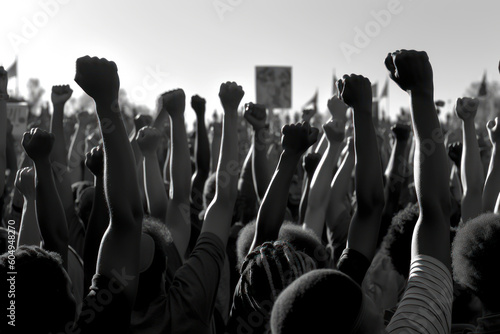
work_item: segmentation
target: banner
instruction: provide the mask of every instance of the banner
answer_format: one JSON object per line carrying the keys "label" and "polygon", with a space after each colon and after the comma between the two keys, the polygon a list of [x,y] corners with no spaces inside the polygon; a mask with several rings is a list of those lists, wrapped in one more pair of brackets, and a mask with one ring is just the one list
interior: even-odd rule
{"label": "banner", "polygon": [[27,128],[28,114],[29,110],[28,109],[28,104],[25,102],[19,102],[17,103],[7,103],[7,117],[13,125],[13,132],[12,130],[13,136],[17,139],[22,137]]}
{"label": "banner", "polygon": [[256,99],[258,104],[264,104],[268,109],[277,108],[291,108],[292,67],[281,67],[259,66],[256,69]]}

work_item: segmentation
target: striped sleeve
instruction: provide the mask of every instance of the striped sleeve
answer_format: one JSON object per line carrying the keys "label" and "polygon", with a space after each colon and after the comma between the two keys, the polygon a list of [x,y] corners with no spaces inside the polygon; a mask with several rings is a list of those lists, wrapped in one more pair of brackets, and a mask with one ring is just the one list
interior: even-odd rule
{"label": "striped sleeve", "polygon": [[443,263],[432,257],[424,255],[419,255],[413,259],[411,266],[407,287],[402,300],[395,314],[387,328],[387,333],[446,334],[450,333],[451,325],[451,315],[453,296],[453,290],[452,277],[450,272]]}

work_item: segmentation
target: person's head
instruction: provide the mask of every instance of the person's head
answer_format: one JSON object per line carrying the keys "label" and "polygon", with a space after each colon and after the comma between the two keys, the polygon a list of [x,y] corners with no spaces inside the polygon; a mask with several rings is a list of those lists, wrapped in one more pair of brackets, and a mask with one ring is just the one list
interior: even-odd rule
{"label": "person's head", "polygon": [[[325,248],[316,236],[313,231],[309,229],[305,229],[300,225],[295,224],[291,222],[284,222],[280,229],[278,240],[287,242],[293,246],[295,250],[304,252],[316,261],[316,267],[323,268],[327,266],[328,260],[328,255]],[[241,265],[244,261],[249,251],[253,241],[256,225],[255,220],[242,228],[239,233],[236,246],[237,250],[238,264]]]}
{"label": "person's head", "polygon": [[487,313],[496,313],[500,312],[500,291],[498,263],[500,252],[500,215],[496,214],[488,213],[479,216],[469,221],[459,229],[455,237],[452,248],[452,264],[455,281],[478,297],[481,301]]}
{"label": "person's head", "polygon": [[302,252],[296,250],[289,243],[282,241],[276,241],[274,242],[267,242],[256,248],[247,256],[240,269],[240,280],[237,287],[237,295],[241,296],[241,307],[248,313],[255,311],[259,312],[267,319],[268,319],[274,302],[278,296],[288,285],[301,276],[315,268],[315,262],[309,256]]}
{"label": "person's head", "polygon": [[139,286],[139,291],[148,295],[152,295],[158,291],[163,285],[164,274],[167,267],[168,256],[167,249],[173,240],[170,232],[164,223],[152,217],[148,216],[143,219],[142,227],[141,252]]}
{"label": "person's head", "polygon": [[[15,290],[15,297],[10,298],[6,295],[1,298],[2,320],[2,326],[6,325],[11,313],[9,309],[11,300],[15,301],[15,328],[18,333],[47,333],[64,331],[66,325],[70,324],[75,320],[76,308],[76,302],[72,292],[72,288],[70,279],[62,264],[60,256],[56,253],[47,251],[37,246],[20,246],[13,254],[5,253],[0,256],[0,273],[2,290],[6,293],[10,290]],[[15,258],[15,276],[9,274],[9,256]]]}
{"label": "person's head", "polygon": [[310,272],[297,279],[286,288],[275,301],[271,316],[270,324],[273,334],[304,333],[317,333],[324,332],[362,334],[371,334],[384,333],[383,318],[372,301],[368,296],[364,295],[359,285],[348,276],[340,271],[328,269],[318,269]]}

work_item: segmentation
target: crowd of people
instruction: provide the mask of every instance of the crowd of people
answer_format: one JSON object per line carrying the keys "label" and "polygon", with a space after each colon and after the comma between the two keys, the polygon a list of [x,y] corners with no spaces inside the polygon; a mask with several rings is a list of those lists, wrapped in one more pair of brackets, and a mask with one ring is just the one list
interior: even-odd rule
{"label": "crowd of people", "polygon": [[468,97],[458,98],[454,110],[461,124],[462,136],[455,141],[448,126],[439,120],[434,99],[433,72],[426,52],[400,49],[386,56],[385,65],[392,81],[409,95],[409,116],[393,123],[372,118],[372,89],[369,79],[360,75],[346,75],[337,83],[338,93],[326,102],[331,117],[317,128],[309,110],[295,123],[283,124],[262,105],[249,102],[243,105],[244,89],[235,82],[221,83],[219,95],[224,115],[206,126],[205,99],[195,94],[189,101],[197,119],[192,132],[186,131],[186,95],[181,88],[160,95],[156,117],[138,114],[132,119],[119,109],[120,82],[116,63],[102,58],[81,57],[76,62],[75,82],[95,101],[95,110],[79,111],[74,117],[65,116],[65,105],[73,93],[69,85],[51,87],[52,117],[30,117],[30,124],[21,141],[23,152],[19,156],[6,111],[8,73],[0,67],[0,175],[1,212],[0,257],[2,333],[210,333],[214,334],[289,333],[500,333],[500,289],[497,266],[500,249],[500,161],[500,126],[498,118],[486,124],[491,146],[485,143],[474,119],[481,101]]}

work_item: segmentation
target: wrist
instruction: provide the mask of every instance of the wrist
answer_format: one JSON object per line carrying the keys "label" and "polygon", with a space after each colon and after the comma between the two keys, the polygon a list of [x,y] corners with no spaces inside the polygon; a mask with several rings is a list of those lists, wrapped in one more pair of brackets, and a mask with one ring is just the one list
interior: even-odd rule
{"label": "wrist", "polygon": [[299,160],[301,157],[303,153],[302,151],[301,153],[287,149],[284,149],[282,153],[281,152],[281,156],[283,159],[292,160]]}
{"label": "wrist", "polygon": [[412,89],[409,93],[411,98],[428,99],[432,99],[430,100],[434,101],[434,94],[432,84],[431,87],[420,87]]}

